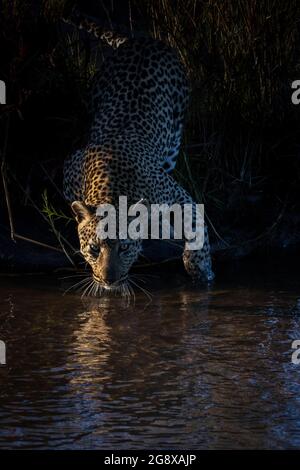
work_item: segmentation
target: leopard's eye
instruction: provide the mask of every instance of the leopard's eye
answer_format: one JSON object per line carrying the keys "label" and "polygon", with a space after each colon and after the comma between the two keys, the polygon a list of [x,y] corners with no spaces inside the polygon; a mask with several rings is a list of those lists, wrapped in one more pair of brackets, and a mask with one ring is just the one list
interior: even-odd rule
{"label": "leopard's eye", "polygon": [[129,249],[129,245],[128,243],[124,243],[120,245],[120,251],[124,252],[128,250]]}
{"label": "leopard's eye", "polygon": [[90,250],[91,253],[96,256],[97,255],[98,255],[100,251],[100,247],[98,245],[94,244],[90,244],[89,246]]}

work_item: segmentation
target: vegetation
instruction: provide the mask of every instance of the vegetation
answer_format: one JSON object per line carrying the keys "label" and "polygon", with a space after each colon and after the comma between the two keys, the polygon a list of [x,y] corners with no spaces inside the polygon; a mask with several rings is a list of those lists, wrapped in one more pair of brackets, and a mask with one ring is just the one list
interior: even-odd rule
{"label": "vegetation", "polygon": [[[82,11],[98,17],[100,22],[121,23],[134,31],[142,30],[167,42],[177,50],[188,71],[192,89],[190,110],[180,161],[175,175],[198,199],[205,202],[208,216],[215,233],[235,246],[240,235],[232,236],[234,230],[243,228],[247,234],[242,243],[251,239],[270,240],[271,235],[280,230],[285,216],[299,209],[300,160],[299,155],[300,131],[300,110],[291,103],[291,82],[300,76],[299,47],[299,27],[300,5],[297,0],[175,0],[123,0],[119,3],[110,1],[90,2],[89,9],[81,2]],[[42,213],[45,189],[51,201],[47,208],[59,207],[58,214],[67,214],[68,210],[60,193],[62,163],[67,154],[83,139],[86,119],[84,102],[87,88],[101,59],[104,46],[63,23],[62,18],[70,9],[74,2],[65,0],[3,0],[0,21],[0,76],[8,85],[8,105],[1,107],[0,123],[3,170],[13,210],[17,216],[25,205],[28,211],[34,201]],[[18,191],[10,191],[14,180],[19,182]],[[2,209],[6,212],[7,200],[1,198]],[[66,239],[70,235],[66,227]]]}

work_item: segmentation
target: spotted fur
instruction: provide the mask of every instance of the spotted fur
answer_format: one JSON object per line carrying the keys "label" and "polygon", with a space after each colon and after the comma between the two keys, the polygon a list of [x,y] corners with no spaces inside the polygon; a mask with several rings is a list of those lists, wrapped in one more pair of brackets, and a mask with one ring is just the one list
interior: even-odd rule
{"label": "spotted fur", "polygon": [[[89,108],[91,119],[86,147],[78,150],[66,160],[64,168],[64,192],[67,199],[71,204],[78,222],[78,230],[82,254],[93,269],[94,280],[104,287],[115,286],[127,277],[130,268],[137,259],[142,249],[141,241],[119,240],[109,242],[96,238],[96,227],[99,220],[95,213],[97,206],[104,203],[118,204],[119,195],[127,195],[128,205],[133,204],[144,198],[151,204],[195,203],[191,197],[175,180],[170,174],[174,167],[180,147],[182,130],[188,101],[188,83],[184,69],[175,52],[162,42],[150,38],[118,40],[114,34],[113,41],[117,46],[113,54],[106,59],[93,84]],[[183,259],[187,271],[193,278],[202,279],[207,281],[213,279],[207,230],[205,227],[205,242],[203,248],[197,251],[184,250]],[[97,36],[103,39],[103,35],[97,29]]]}

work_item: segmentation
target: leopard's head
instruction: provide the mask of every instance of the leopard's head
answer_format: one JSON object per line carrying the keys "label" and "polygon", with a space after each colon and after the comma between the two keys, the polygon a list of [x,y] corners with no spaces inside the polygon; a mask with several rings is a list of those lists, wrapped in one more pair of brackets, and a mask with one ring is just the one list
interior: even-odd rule
{"label": "leopard's head", "polygon": [[79,201],[72,202],[72,209],[78,223],[78,232],[80,243],[80,251],[86,261],[91,267],[94,281],[102,288],[109,290],[114,290],[119,288],[123,282],[126,282],[130,268],[137,259],[142,247],[142,241],[129,239],[99,239],[97,228],[100,220],[96,213],[83,203]]}

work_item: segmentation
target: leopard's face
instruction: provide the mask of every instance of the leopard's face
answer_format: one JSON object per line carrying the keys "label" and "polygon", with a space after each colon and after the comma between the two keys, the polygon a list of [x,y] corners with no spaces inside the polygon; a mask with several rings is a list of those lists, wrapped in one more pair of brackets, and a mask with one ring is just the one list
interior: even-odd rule
{"label": "leopard's face", "polygon": [[80,243],[80,250],[84,258],[91,268],[94,281],[101,287],[107,290],[111,290],[118,289],[122,283],[127,281],[129,271],[142,249],[142,241],[128,239],[124,240],[116,239],[112,240],[108,239],[102,240],[97,237],[97,227],[99,222],[99,218],[91,212],[83,203],[77,201],[72,204],[72,208],[75,213],[78,224],[78,231]]}

